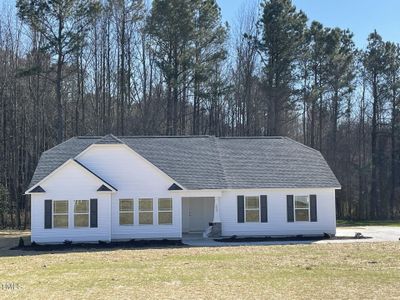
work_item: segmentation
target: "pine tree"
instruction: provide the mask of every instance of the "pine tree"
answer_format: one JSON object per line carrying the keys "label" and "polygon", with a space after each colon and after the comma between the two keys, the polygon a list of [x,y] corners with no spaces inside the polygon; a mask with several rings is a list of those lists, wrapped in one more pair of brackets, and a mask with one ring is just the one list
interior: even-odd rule
{"label": "pine tree", "polygon": [[337,160],[337,139],[338,121],[342,114],[343,101],[350,96],[354,88],[355,71],[354,67],[355,51],[354,44],[352,40],[352,34],[347,30],[341,30],[338,28],[330,30],[327,36],[326,78],[327,88],[331,95],[330,108],[330,123],[329,160],[333,168],[335,168]]}
{"label": "pine tree", "polygon": [[381,187],[379,181],[379,175],[380,164],[382,164],[382,154],[379,149],[380,135],[380,118],[384,93],[384,83],[383,83],[385,68],[385,45],[380,35],[375,31],[369,35],[367,49],[364,55],[364,66],[367,79],[372,92],[372,113],[371,136],[371,214],[372,218],[379,218],[380,214],[380,206],[382,201],[381,196]]}
{"label": "pine tree", "polygon": [[203,84],[209,82],[212,77],[213,72],[226,57],[225,43],[227,38],[227,26],[222,25],[220,9],[215,0],[197,0],[192,2],[194,14],[194,35],[193,40],[194,46],[193,51],[194,55],[193,66],[193,86],[194,84],[192,131],[193,134],[199,134],[200,130],[199,125],[201,102],[206,100],[211,96],[203,91],[208,89]]}
{"label": "pine tree", "polygon": [[290,0],[270,0],[263,3],[263,12],[262,17],[259,22],[261,34],[258,38],[258,49],[263,58],[264,66],[264,84],[268,116],[268,126],[267,131],[268,135],[278,135],[285,134],[285,120],[288,115],[288,111],[293,108],[292,100],[295,78],[295,74],[296,62],[299,58],[303,43],[306,26],[307,16],[301,11],[297,11]]}
{"label": "pine tree", "polygon": [[153,0],[152,6],[148,22],[147,30],[153,40],[152,45],[152,50],[159,68],[165,80],[167,92],[166,115],[166,135],[176,135],[178,127],[178,106],[180,91],[183,79],[187,77],[188,66],[191,60],[191,42],[194,34],[193,13],[190,0]]}
{"label": "pine tree", "polygon": [[392,218],[396,216],[396,211],[398,208],[396,204],[400,199],[400,142],[400,62],[400,46],[394,43],[386,42],[385,48],[387,63],[385,79],[387,83],[388,98],[390,114],[390,183],[390,188],[388,217]]}
{"label": "pine tree", "polygon": [[34,30],[42,34],[47,42],[44,48],[57,57],[55,87],[57,106],[57,141],[60,142],[64,139],[64,122],[62,92],[62,85],[65,74],[63,74],[64,65],[69,56],[73,54],[82,45],[85,34],[88,29],[88,24],[99,9],[99,2],[94,1],[74,0],[17,0],[18,17]]}

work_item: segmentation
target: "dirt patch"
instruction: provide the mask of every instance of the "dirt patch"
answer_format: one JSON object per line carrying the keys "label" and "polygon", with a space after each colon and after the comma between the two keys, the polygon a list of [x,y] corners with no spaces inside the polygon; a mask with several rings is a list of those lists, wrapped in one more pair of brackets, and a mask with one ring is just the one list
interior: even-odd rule
{"label": "dirt patch", "polygon": [[26,244],[30,243],[29,240],[30,231],[8,230],[3,230],[1,231],[0,232],[0,250],[8,250],[10,247],[18,245],[19,239],[22,238],[24,239],[24,243]]}

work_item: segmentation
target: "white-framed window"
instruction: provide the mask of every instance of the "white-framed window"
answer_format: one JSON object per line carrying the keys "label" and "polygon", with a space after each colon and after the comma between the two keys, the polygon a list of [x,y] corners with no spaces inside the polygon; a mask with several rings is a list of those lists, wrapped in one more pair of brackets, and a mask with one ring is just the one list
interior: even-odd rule
{"label": "white-framed window", "polygon": [[53,203],[53,228],[68,228],[68,200],[54,200]]}
{"label": "white-framed window", "polygon": [[139,224],[148,225],[152,225],[153,223],[153,199],[151,198],[139,198]]}
{"label": "white-framed window", "polygon": [[89,200],[75,200],[74,203],[74,227],[89,227]]}
{"label": "white-framed window", "polygon": [[310,221],[310,205],[309,196],[295,196],[294,199],[294,213],[295,221],[298,222],[306,222]]}
{"label": "white-framed window", "polygon": [[246,196],[245,199],[245,222],[260,222],[260,201],[259,196]]}
{"label": "white-framed window", "polygon": [[134,204],[133,199],[119,199],[119,224],[122,225],[133,225],[134,223]]}
{"label": "white-framed window", "polygon": [[158,201],[158,224],[163,225],[173,224],[172,223],[173,217],[172,200],[171,198],[159,198]]}

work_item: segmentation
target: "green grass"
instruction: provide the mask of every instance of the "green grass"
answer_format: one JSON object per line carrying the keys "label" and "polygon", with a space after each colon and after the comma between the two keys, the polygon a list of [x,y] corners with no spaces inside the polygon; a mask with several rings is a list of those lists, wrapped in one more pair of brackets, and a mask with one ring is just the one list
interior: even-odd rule
{"label": "green grass", "polygon": [[101,299],[106,298],[191,299],[195,298],[206,299],[220,298],[231,299],[244,298],[255,299],[345,299],[349,298],[370,299],[391,299],[400,297],[400,243],[350,243],[348,244],[322,244],[275,246],[256,246],[201,248],[178,248],[127,250],[58,252],[50,253],[10,251],[0,249],[0,282],[16,282],[21,288],[14,290],[0,290],[0,299],[7,298],[15,299],[26,298],[36,299],[67,298]]}
{"label": "green grass", "polygon": [[379,220],[359,221],[339,220],[337,220],[337,225],[338,227],[343,226],[393,226],[400,227],[400,220]]}

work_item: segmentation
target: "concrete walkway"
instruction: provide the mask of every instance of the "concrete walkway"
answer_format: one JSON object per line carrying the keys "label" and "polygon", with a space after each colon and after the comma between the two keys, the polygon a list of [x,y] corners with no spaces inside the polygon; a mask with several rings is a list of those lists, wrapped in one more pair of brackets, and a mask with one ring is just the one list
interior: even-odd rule
{"label": "concrete walkway", "polygon": [[366,237],[372,237],[368,239],[341,239],[309,241],[272,241],[250,242],[217,242],[212,239],[203,238],[201,234],[185,234],[182,239],[183,243],[190,246],[203,247],[239,246],[273,245],[309,244],[316,243],[316,244],[331,243],[351,243],[370,242],[399,241],[400,235],[400,227],[382,226],[367,226],[363,227],[337,227],[337,237],[354,237],[355,233],[359,232]]}

